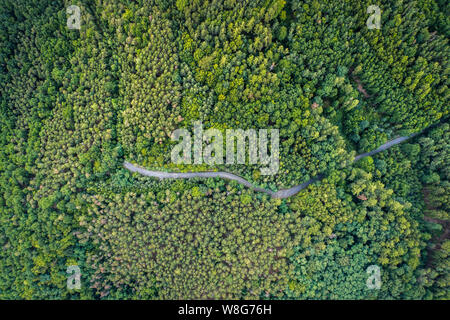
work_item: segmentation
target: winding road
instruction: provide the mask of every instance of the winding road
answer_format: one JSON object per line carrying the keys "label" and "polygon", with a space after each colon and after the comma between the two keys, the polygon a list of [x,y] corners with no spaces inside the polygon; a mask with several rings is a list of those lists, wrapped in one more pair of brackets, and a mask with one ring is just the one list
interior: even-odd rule
{"label": "winding road", "polygon": [[[241,184],[256,191],[268,194],[273,198],[287,198],[296,194],[311,184],[322,179],[324,176],[320,175],[306,182],[288,189],[279,190],[275,192],[271,190],[260,188],[255,186],[251,183],[238,175],[226,172],[187,172],[183,173],[156,171],[148,170],[125,161],[123,166],[131,172],[137,172],[142,175],[152,177],[159,178],[160,180],[167,179],[205,178],[221,178],[236,181]],[[354,162],[368,156],[371,156],[382,151],[386,150],[419,134],[417,133],[407,136],[399,137],[387,142],[376,149],[369,152],[358,155],[355,157]]]}

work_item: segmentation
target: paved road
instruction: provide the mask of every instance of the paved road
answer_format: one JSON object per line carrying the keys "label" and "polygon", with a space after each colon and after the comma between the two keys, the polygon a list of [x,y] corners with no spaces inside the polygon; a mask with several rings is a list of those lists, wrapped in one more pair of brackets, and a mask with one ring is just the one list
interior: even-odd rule
{"label": "paved road", "polygon": [[[256,187],[248,181],[241,177],[231,173],[225,172],[188,172],[180,173],[156,171],[148,170],[125,161],[123,166],[131,172],[137,172],[145,176],[159,178],[160,180],[165,179],[174,179],[197,178],[217,178],[215,177],[236,181],[241,184],[256,191],[268,194],[274,198],[287,198],[296,194],[311,184],[322,179],[325,176],[320,175],[306,182],[288,189],[283,189],[275,192],[270,190]],[[409,136],[399,137],[388,142],[387,142],[378,148],[369,152],[356,156],[354,160],[355,162],[365,157],[374,155],[375,154],[388,149],[417,135],[419,133],[416,133]]]}
{"label": "paved road", "polygon": [[354,161],[357,161],[365,157],[374,155],[375,154],[388,149],[395,145],[396,145],[413,137],[417,135],[419,133],[416,133],[409,136],[399,137],[390,141],[389,141],[382,145],[378,148],[369,152],[358,155],[355,157]]}

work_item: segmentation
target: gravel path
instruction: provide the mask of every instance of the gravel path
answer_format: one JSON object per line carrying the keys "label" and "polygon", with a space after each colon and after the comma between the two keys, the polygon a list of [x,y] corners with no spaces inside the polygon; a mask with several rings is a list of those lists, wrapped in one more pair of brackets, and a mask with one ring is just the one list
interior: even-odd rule
{"label": "gravel path", "polygon": [[[137,172],[145,176],[159,178],[160,180],[165,179],[175,179],[198,178],[216,178],[216,177],[235,181],[247,187],[259,192],[264,192],[274,198],[287,198],[296,194],[311,184],[322,179],[324,175],[320,175],[306,182],[288,189],[283,189],[275,192],[270,190],[256,187],[248,181],[237,175],[226,172],[186,172],[182,173],[157,171],[148,170],[125,161],[123,166],[131,172]],[[409,136],[399,137],[387,142],[376,149],[369,152],[357,155],[353,161],[357,161],[365,157],[374,155],[375,154],[388,149],[417,135],[418,133]]]}

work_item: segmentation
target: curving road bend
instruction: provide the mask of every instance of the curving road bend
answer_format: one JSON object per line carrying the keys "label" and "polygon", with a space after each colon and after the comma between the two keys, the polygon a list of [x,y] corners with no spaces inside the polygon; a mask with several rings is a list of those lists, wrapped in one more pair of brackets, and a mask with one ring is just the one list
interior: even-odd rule
{"label": "curving road bend", "polygon": [[[287,198],[296,194],[311,184],[322,179],[324,176],[320,175],[306,182],[288,189],[279,190],[275,192],[271,190],[260,188],[255,186],[251,183],[238,175],[226,172],[183,172],[185,173],[156,171],[148,170],[125,161],[124,164],[125,168],[132,172],[136,172],[142,175],[152,177],[159,178],[160,180],[167,179],[205,178],[216,178],[216,177],[235,181],[255,191],[262,192],[268,194],[273,198]],[[354,162],[368,156],[371,156],[382,151],[386,150],[419,134],[417,133],[407,136],[399,137],[387,142],[376,149],[369,152],[358,155],[355,157]]]}

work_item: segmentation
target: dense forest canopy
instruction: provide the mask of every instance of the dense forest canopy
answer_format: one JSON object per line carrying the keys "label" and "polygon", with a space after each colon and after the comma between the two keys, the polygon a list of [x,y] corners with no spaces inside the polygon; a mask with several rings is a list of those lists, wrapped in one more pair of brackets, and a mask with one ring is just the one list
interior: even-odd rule
{"label": "dense forest canopy", "polygon": [[[63,0],[4,0],[0,9],[0,247],[0,299],[449,299],[449,211],[450,179],[449,72],[450,2],[443,0],[300,0],[137,0]],[[196,121],[225,135],[226,129],[279,129],[279,171],[273,175],[261,175],[260,167],[246,159],[244,165],[178,164],[171,163],[172,133],[178,128],[191,128]],[[323,177],[293,197],[277,200],[235,182],[216,178],[161,181],[130,172],[122,166],[126,160],[149,169],[174,172],[225,171],[239,175],[259,187],[274,190],[292,187],[318,176]],[[353,163],[355,155],[374,150],[391,139],[417,134],[406,142]],[[67,267],[76,265],[81,272],[81,288],[67,286]],[[367,285],[368,266],[379,266],[381,287],[376,290]],[[380,28],[368,28],[371,4],[380,7]],[[69,28],[76,10],[67,10],[71,5],[79,7],[79,28]]]}

